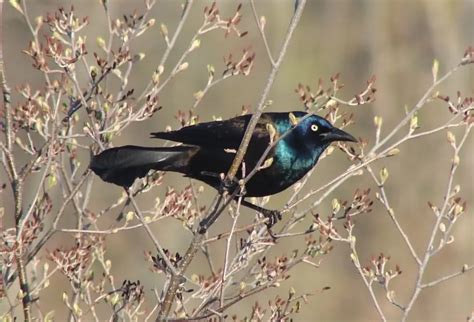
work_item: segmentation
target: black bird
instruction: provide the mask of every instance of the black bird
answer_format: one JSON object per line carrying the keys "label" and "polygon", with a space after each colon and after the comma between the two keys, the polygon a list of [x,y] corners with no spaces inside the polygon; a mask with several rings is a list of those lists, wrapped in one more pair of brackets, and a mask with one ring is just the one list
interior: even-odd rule
{"label": "black bird", "polygon": [[[214,121],[185,127],[176,131],[151,133],[152,137],[183,143],[183,145],[171,147],[143,147],[130,145],[108,149],[92,158],[90,168],[105,181],[125,187],[131,186],[136,178],[145,177],[150,170],[172,171],[182,173],[187,177],[198,179],[217,189],[222,186],[221,173],[227,173],[252,115],[244,115],[221,121]],[[263,113],[253,133],[244,161],[247,174],[253,169],[272,140],[276,143],[267,155],[265,164],[248,182],[245,187],[245,197],[260,197],[274,194],[284,190],[295,183],[314,167],[323,151],[334,141],[357,141],[353,136],[333,126],[325,119],[316,115],[296,111],[289,113]],[[269,211],[244,201],[244,205],[263,212],[267,216]],[[243,175],[239,172],[238,179]]]}

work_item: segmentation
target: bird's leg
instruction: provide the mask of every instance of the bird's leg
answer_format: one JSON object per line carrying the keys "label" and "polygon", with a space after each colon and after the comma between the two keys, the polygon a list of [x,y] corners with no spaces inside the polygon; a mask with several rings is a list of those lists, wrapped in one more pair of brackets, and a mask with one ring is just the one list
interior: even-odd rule
{"label": "bird's leg", "polygon": [[264,217],[268,219],[268,221],[266,224],[269,234],[275,241],[276,237],[271,230],[271,227],[275,224],[280,220],[282,219],[282,216],[280,211],[267,209],[256,205],[245,200],[241,200],[241,204],[247,207],[257,211],[261,213]]}
{"label": "bird's leg", "polygon": [[219,211],[219,207],[221,203],[223,198],[223,194],[219,194],[219,196],[216,202],[214,203],[212,212],[199,223],[199,231],[198,229],[199,234],[204,234],[208,229],[215,221],[218,217],[220,213]]}
{"label": "bird's leg", "polygon": [[[239,181],[235,178],[230,180],[223,178],[223,176],[216,173],[206,172],[202,171],[201,174],[222,179],[221,180],[221,183],[218,189],[219,196],[213,206],[210,214],[199,223],[200,226],[198,231],[200,234],[204,234],[212,224],[216,221],[219,216],[227,206],[240,192],[239,187]],[[224,199],[224,203],[222,206],[220,205]]]}
{"label": "bird's leg", "polygon": [[249,202],[245,200],[241,200],[241,204],[247,207],[257,211],[263,214],[265,218],[269,218],[269,222],[267,224],[270,228],[280,220],[282,219],[281,212],[277,210],[272,210],[261,207]]}

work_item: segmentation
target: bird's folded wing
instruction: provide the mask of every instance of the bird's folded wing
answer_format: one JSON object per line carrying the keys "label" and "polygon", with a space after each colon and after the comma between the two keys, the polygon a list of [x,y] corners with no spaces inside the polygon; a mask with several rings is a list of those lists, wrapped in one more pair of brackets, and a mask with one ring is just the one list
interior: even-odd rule
{"label": "bird's folded wing", "polygon": [[[196,125],[184,127],[180,130],[167,132],[157,132],[151,133],[152,137],[164,139],[187,144],[208,147],[230,149],[238,149],[242,140],[243,135],[252,115],[244,115],[227,120],[202,123]],[[254,144],[268,144],[269,140],[269,136],[265,124],[267,121],[261,118],[254,132],[252,139]]]}

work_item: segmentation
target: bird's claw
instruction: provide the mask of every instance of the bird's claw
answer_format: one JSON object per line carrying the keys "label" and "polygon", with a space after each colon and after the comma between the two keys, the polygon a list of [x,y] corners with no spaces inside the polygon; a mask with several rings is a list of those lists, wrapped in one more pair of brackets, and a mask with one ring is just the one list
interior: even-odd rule
{"label": "bird's claw", "polygon": [[226,178],[221,181],[221,185],[219,191],[221,193],[227,192],[229,193],[233,193],[239,186],[239,180],[235,177],[231,179],[227,178]]}
{"label": "bird's claw", "polygon": [[270,210],[266,209],[261,213],[265,216],[264,217],[268,219],[268,222],[265,224],[270,228],[274,225],[280,220],[282,219],[282,216],[280,211],[276,210]]}
{"label": "bird's claw", "polygon": [[272,231],[271,229],[278,221],[282,219],[282,216],[280,211],[276,210],[271,210],[265,209],[262,213],[266,219],[269,219],[266,223],[267,230],[270,236],[273,240],[274,241],[276,241],[277,237]]}
{"label": "bird's claw", "polygon": [[204,220],[199,223],[198,233],[201,234],[205,234],[209,227],[208,222],[209,221]]}

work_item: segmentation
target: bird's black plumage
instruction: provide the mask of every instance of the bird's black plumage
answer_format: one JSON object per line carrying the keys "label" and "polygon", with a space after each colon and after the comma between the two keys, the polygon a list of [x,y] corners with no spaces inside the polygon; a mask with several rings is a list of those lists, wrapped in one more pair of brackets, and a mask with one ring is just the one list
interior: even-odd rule
{"label": "bird's black plumage", "polygon": [[[151,133],[153,137],[183,143],[183,145],[171,147],[149,147],[127,146],[113,148],[106,150],[92,158],[90,168],[105,181],[127,187],[131,185],[136,178],[143,177],[151,170],[174,171],[204,182],[216,188],[221,186],[219,174],[227,172],[235,156],[235,152],[239,147],[251,115],[245,115],[226,120],[209,122],[186,127],[176,131]],[[247,174],[253,169],[270,143],[270,132],[275,132],[273,140],[277,141],[280,136],[285,135],[270,151],[267,157],[266,167],[261,168],[245,186],[247,197],[259,197],[277,193],[289,187],[300,179],[315,166],[322,152],[334,141],[356,141],[354,137],[347,133],[334,127],[325,119],[316,115],[302,112],[287,113],[263,113],[256,127],[244,158],[245,168]]]}

